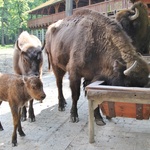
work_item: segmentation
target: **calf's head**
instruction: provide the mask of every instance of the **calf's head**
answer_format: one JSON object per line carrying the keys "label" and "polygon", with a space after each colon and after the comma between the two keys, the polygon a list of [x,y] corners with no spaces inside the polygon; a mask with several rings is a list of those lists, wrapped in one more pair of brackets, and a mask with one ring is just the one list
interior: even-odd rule
{"label": "calf's head", "polygon": [[24,83],[28,93],[32,98],[40,101],[44,99],[46,96],[46,95],[43,89],[43,85],[40,78],[36,76],[31,76],[29,77],[25,76],[24,78],[23,76]]}

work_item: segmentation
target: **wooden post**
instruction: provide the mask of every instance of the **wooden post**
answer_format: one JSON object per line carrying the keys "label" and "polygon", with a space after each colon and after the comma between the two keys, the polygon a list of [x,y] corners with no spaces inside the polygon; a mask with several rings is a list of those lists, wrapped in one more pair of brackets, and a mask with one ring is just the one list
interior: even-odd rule
{"label": "wooden post", "polygon": [[66,7],[65,8],[66,16],[71,16],[73,13],[73,0],[66,0]]}
{"label": "wooden post", "polygon": [[94,137],[94,115],[93,102],[92,100],[88,100],[89,114],[89,141],[90,143],[94,143],[95,142]]}
{"label": "wooden post", "polygon": [[91,5],[91,0],[89,0],[89,5]]}

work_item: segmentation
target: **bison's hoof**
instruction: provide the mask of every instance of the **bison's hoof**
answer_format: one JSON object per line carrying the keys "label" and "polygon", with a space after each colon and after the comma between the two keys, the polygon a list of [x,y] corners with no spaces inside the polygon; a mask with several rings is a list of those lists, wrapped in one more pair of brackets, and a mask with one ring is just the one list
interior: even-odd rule
{"label": "bison's hoof", "polygon": [[106,125],[106,123],[102,120],[104,119],[95,119],[96,124],[100,126]]}
{"label": "bison's hoof", "polygon": [[64,104],[66,107],[67,103],[66,100],[64,100]]}
{"label": "bison's hoof", "polygon": [[110,116],[106,116],[106,119],[111,120],[111,117]]}
{"label": "bison's hoof", "polygon": [[0,127],[0,131],[3,131],[5,129],[1,128]]}
{"label": "bison's hoof", "polygon": [[61,111],[65,111],[65,107],[61,108],[63,107],[58,107],[58,110]]}
{"label": "bison's hoof", "polygon": [[72,117],[71,115],[70,120],[71,122],[75,123],[79,122],[79,118],[77,117]]}
{"label": "bison's hoof", "polygon": [[26,121],[26,117],[21,117],[21,121],[23,122]]}
{"label": "bison's hoof", "polygon": [[18,146],[17,145],[17,141],[13,142],[12,143],[12,147]]}
{"label": "bison's hoof", "polygon": [[22,137],[26,135],[24,134],[26,133],[22,132],[18,134]]}
{"label": "bison's hoof", "polygon": [[29,122],[35,122],[36,121],[35,118],[36,117],[32,118],[29,118]]}
{"label": "bison's hoof", "polygon": [[0,131],[4,130],[2,126],[0,126]]}

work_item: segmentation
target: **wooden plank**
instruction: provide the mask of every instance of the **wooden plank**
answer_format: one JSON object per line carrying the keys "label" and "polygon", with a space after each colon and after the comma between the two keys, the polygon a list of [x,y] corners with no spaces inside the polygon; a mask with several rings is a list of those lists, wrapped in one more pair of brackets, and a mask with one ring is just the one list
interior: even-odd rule
{"label": "wooden plank", "polygon": [[150,88],[146,88],[134,87],[128,87],[118,86],[114,86],[100,85],[102,82],[103,81],[97,81],[87,86],[85,89],[87,90],[91,89],[89,90],[111,90],[121,92],[119,91],[123,91],[134,92],[132,91],[141,92],[150,92]]}
{"label": "wooden plank", "polygon": [[95,100],[100,102],[107,101],[120,102],[135,103],[150,104],[150,92],[140,92],[134,91],[136,92],[121,91],[123,92],[118,91],[102,90],[88,90],[87,93],[87,98],[91,100]]}

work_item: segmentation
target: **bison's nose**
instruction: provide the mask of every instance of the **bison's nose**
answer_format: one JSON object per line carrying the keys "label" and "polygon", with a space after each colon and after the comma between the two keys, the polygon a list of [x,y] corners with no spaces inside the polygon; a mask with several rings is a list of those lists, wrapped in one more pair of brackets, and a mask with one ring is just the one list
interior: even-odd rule
{"label": "bison's nose", "polygon": [[42,101],[46,96],[46,94],[43,94],[41,97]]}

